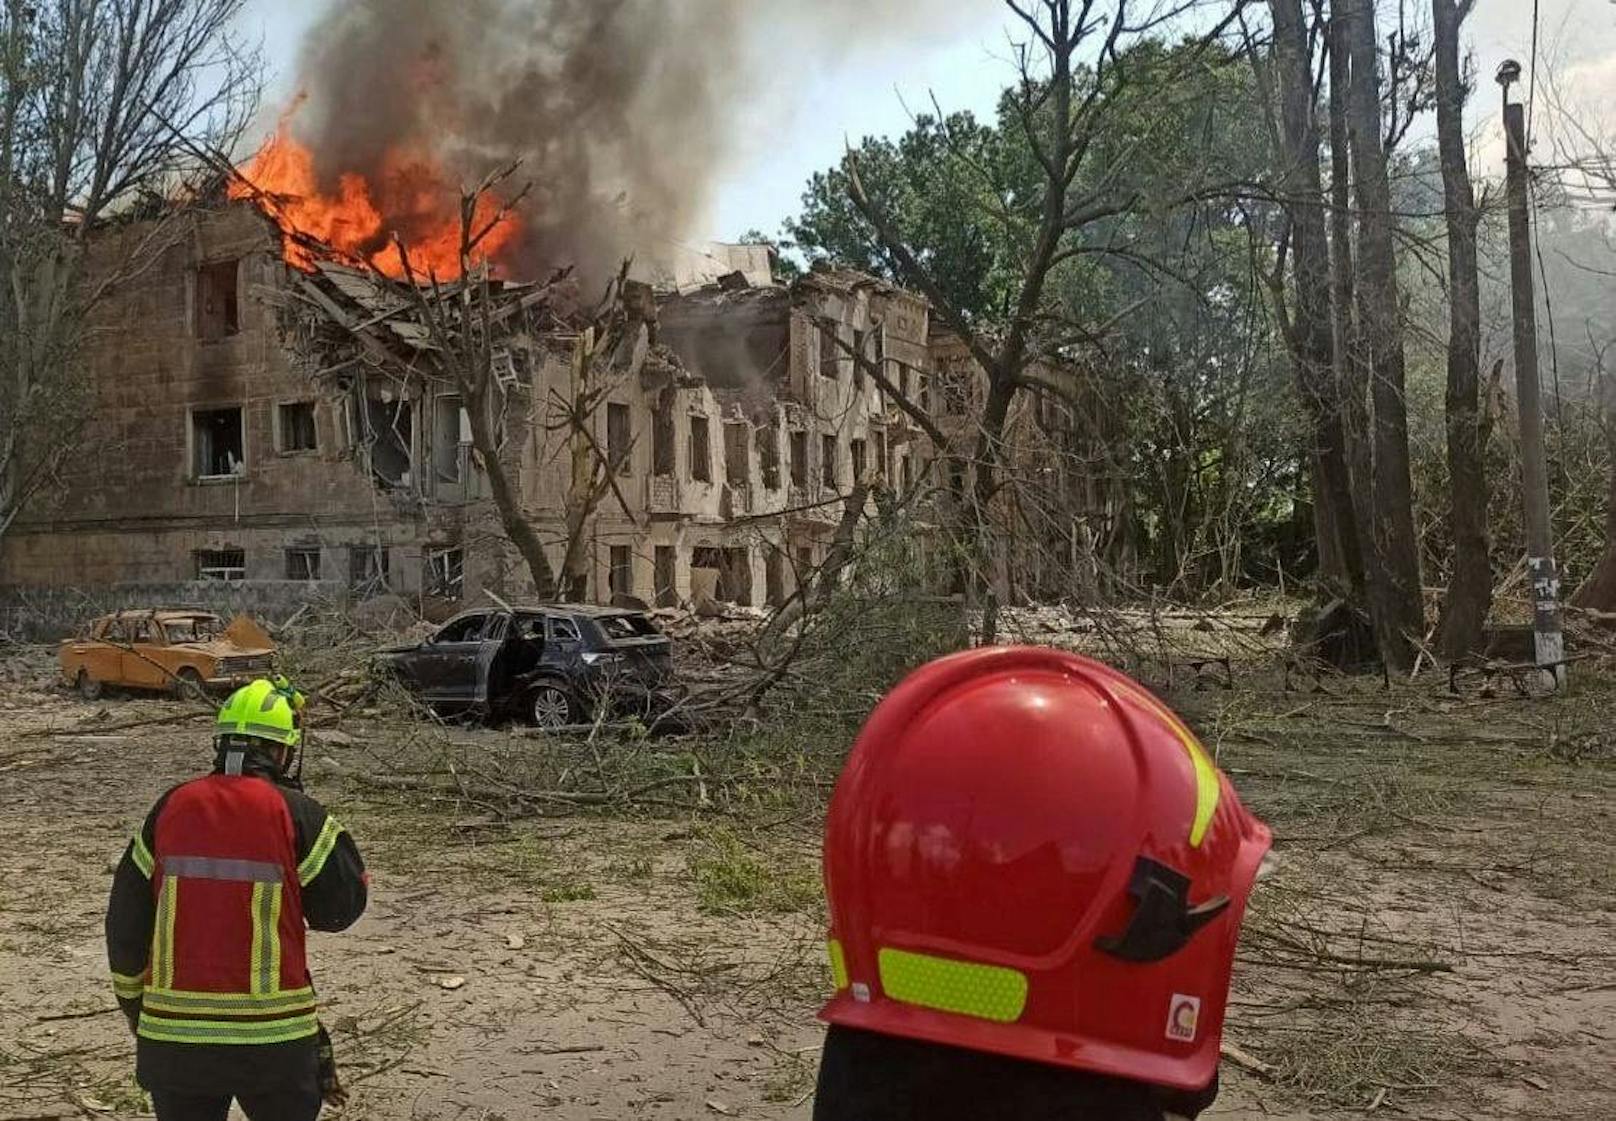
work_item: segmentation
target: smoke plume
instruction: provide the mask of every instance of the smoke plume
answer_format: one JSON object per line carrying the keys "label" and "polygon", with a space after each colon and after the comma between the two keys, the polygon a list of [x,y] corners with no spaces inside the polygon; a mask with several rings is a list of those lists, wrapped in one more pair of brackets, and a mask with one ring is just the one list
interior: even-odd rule
{"label": "smoke plume", "polygon": [[[292,133],[312,152],[321,189],[336,192],[345,176],[362,176],[391,228],[406,238],[453,202],[456,190],[517,159],[523,162],[512,183],[533,183],[521,210],[521,234],[499,254],[508,273],[529,276],[565,263],[597,276],[630,252],[649,256],[690,236],[731,157],[751,145],[777,143],[773,135],[739,135],[741,120],[755,120],[758,91],[784,82],[810,58],[846,55],[850,43],[872,45],[870,5],[851,0],[534,0],[350,0],[334,5],[311,30],[298,61],[302,102],[291,122]],[[933,34],[964,4],[927,0],[885,23]]]}

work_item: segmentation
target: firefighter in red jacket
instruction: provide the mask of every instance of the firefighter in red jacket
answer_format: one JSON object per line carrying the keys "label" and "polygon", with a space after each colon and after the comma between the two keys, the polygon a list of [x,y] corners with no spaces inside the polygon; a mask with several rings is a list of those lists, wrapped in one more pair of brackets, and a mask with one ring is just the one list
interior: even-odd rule
{"label": "firefighter in red jacket", "polygon": [[1247,897],[1272,840],[1184,724],[1148,692],[1118,672],[1076,655],[1036,648],[991,648],[954,655],[917,670],[877,707],[857,740],[833,795],[823,850],[835,995],[820,1014],[830,1025],[822,1053],[815,1121],[1160,1121],[1166,1115],[1194,1116],[1216,1097],[1220,1038],[1237,936]]}
{"label": "firefighter in red jacket", "polygon": [[319,804],[299,790],[291,768],[301,746],[301,695],[280,679],[257,681],[233,694],[219,713],[215,731],[216,760],[213,773],[174,788],[158,800],[117,866],[106,921],[107,948],[116,994],[137,1036],[137,1080],[150,1092],[159,1121],[225,1121],[233,1097],[253,1121],[312,1121],[321,1109],[323,1033],[316,1017],[316,1000],[305,958],[305,927],[334,932],[350,926],[366,908],[367,888],[363,864],[352,838]]}

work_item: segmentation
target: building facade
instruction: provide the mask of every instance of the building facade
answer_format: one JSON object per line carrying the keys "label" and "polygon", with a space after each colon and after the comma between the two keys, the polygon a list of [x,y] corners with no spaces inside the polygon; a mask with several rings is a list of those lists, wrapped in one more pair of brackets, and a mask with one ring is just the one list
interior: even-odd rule
{"label": "building facade", "polygon": [[[156,588],[210,581],[361,596],[385,591],[449,606],[487,589],[510,599],[534,594],[525,567],[498,530],[458,396],[403,382],[352,360],[325,366],[286,308],[297,300],[275,227],[246,202],[196,214],[144,272],[98,308],[84,356],[92,400],[82,446],[61,479],[0,541],[0,585],[16,588]],[[705,597],[755,606],[784,599],[804,573],[821,563],[857,480],[914,486],[934,452],[850,357],[855,350],[880,363],[893,383],[922,394],[931,359],[927,308],[919,297],[860,274],[817,271],[789,286],[754,283],[738,272],[693,291],[659,294],[655,334],[678,361],[642,365],[608,391],[588,421],[614,466],[615,486],[597,505],[587,527],[588,597],[674,605]],[[562,510],[569,480],[568,432],[551,414],[569,390],[573,336],[513,336],[500,356],[510,448],[525,509],[559,567],[566,537]],[[359,275],[331,269],[321,280],[334,299],[365,305]],[[150,232],[133,225],[109,232],[100,249],[112,258],[124,240]]]}

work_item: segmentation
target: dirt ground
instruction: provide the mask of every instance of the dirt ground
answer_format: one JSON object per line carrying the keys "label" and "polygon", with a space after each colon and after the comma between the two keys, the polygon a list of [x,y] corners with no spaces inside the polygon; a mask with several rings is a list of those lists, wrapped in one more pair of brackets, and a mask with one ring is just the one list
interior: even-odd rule
{"label": "dirt ground", "polygon": [[[1450,697],[1435,678],[1387,691],[1374,682],[1331,682],[1327,692],[1286,692],[1267,681],[1174,696],[1255,809],[1275,825],[1282,865],[1252,904],[1231,1011],[1219,1118],[1324,1119],[1375,1113],[1416,1119],[1616,1117],[1616,690],[1590,671],[1568,697]],[[356,1119],[808,1118],[819,1034],[812,1014],[824,992],[814,804],[764,816],[653,805],[631,812],[508,815],[480,804],[376,787],[362,778],[415,730],[360,715],[315,742],[307,782],[356,835],[374,875],[371,910],[349,933],[311,937],[316,980],[354,1098],[344,1115]],[[131,1041],[113,1005],[100,925],[112,864],[154,797],[207,764],[206,724],[178,701],[118,698],[87,704],[52,687],[47,658],[29,655],[0,677],[0,884],[0,1121],[138,1116],[144,1104],[131,1079]],[[462,753],[510,739],[499,731],[453,729]],[[550,750],[532,739],[515,750]]]}

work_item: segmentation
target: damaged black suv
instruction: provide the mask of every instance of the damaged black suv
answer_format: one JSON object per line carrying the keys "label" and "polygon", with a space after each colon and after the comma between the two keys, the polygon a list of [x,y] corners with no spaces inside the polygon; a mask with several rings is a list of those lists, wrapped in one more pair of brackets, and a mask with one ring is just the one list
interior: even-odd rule
{"label": "damaged black suv", "polygon": [[670,641],[642,611],[570,604],[498,610],[473,610],[456,615],[424,642],[384,650],[377,655],[377,668],[400,681],[441,715],[492,719],[515,717],[549,729],[587,722],[604,712],[653,718],[667,711],[674,699]]}

